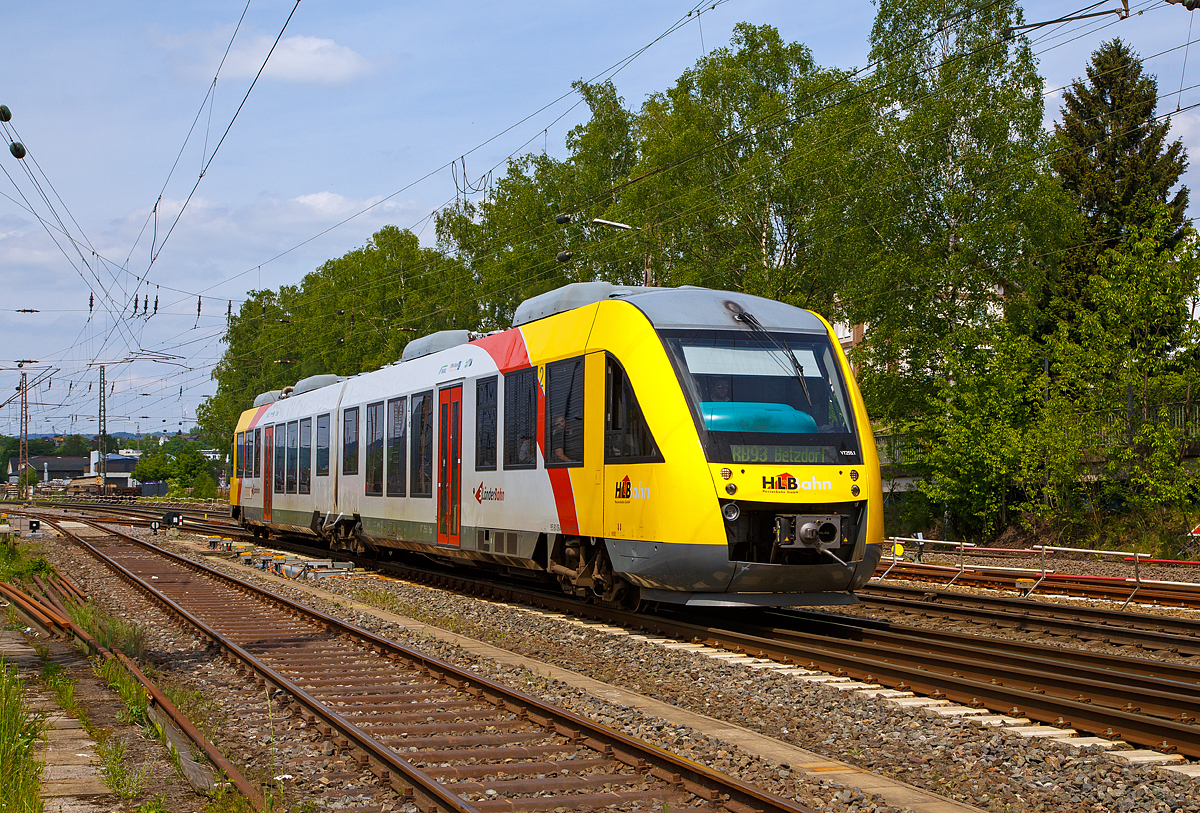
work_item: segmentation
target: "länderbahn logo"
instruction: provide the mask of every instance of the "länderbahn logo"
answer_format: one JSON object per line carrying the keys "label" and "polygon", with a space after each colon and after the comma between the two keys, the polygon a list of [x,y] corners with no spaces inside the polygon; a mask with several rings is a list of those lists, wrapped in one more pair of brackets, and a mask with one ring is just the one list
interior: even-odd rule
{"label": "l\u00e4nderbahn logo", "polygon": [[825,480],[819,480],[813,475],[811,479],[799,480],[790,473],[785,472],[774,476],[763,476],[762,481],[764,491],[775,492],[814,491],[829,490],[833,489],[831,481]]}
{"label": "l\u00e4nderbahn logo", "polygon": [[485,487],[482,481],[474,492],[475,499],[481,504],[485,501],[504,501],[504,491],[500,488]]}

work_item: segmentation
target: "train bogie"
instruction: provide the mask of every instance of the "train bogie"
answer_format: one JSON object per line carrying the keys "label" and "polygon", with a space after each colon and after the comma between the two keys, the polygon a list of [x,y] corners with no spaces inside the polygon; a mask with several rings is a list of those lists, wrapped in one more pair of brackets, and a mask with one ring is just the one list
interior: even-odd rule
{"label": "train bogie", "polygon": [[755,297],[703,289],[618,288],[587,282],[530,300],[518,308],[515,328],[484,336],[449,331],[411,343],[402,362],[351,378],[305,383],[242,414],[235,441],[238,465],[230,500],[241,522],[265,532],[298,532],[322,538],[336,549],[370,550],[403,549],[498,569],[528,570],[556,580],[567,591],[609,602],[663,601],[701,605],[763,605],[847,602],[875,568],[882,538],[881,487],[870,426],[848,364],[827,323],[812,313]]}

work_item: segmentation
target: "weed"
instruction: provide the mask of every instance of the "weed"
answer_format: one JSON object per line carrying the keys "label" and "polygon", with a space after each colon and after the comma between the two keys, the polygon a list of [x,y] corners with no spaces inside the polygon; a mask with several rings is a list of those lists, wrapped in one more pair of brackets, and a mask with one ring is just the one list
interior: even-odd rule
{"label": "weed", "polygon": [[24,702],[24,684],[15,667],[0,659],[0,799],[4,799],[4,810],[13,813],[41,813],[43,806],[40,796],[43,765],[37,758],[36,744],[44,726],[44,716],[28,709]]}
{"label": "weed", "polygon": [[82,604],[72,604],[68,609],[73,621],[84,629],[102,646],[114,652],[119,651],[136,660],[144,659],[146,648],[146,630],[138,624],[109,616],[90,602]]}
{"label": "weed", "polygon": [[48,661],[42,668],[39,676],[42,683],[53,692],[59,706],[70,713],[78,715],[80,711],[75,694],[77,681],[68,677],[60,664]]}
{"label": "weed", "polygon": [[34,642],[34,649],[39,658],[44,661],[49,658],[49,646],[47,642]]}
{"label": "weed", "polygon": [[126,760],[127,743],[117,737],[111,736],[97,744],[96,753],[100,760],[104,783],[121,799],[132,799],[140,796],[144,789],[150,773],[150,764],[145,765],[141,770],[133,768]]}
{"label": "weed", "polygon": [[165,803],[165,795],[159,795],[145,802],[134,809],[134,813],[170,813]]}
{"label": "weed", "polygon": [[34,575],[47,576],[52,572],[52,567],[44,557],[33,555],[34,551],[28,547],[10,546],[0,546],[0,581],[7,582],[17,582],[29,579]]}
{"label": "weed", "polygon": [[6,607],[6,630],[23,630],[27,626],[20,618],[13,604],[9,603]]}
{"label": "weed", "polygon": [[109,686],[117,691],[126,709],[118,716],[124,722],[145,725],[147,721],[147,699],[145,691],[136,678],[117,660],[97,660],[92,663],[95,674],[105,680]]}
{"label": "weed", "polygon": [[[219,789],[210,799],[203,809],[203,813],[254,813],[255,809],[242,795],[232,788],[227,786]],[[273,800],[268,800],[268,806],[263,809],[268,811],[279,810],[270,802]]]}

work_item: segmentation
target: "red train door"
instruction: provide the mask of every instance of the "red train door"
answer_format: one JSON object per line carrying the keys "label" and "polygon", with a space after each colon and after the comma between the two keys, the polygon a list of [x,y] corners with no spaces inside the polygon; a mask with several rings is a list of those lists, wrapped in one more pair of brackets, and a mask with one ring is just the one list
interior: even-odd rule
{"label": "red train door", "polygon": [[437,540],[439,544],[460,545],[461,485],[461,420],[462,388],[459,384],[439,391],[438,484],[438,533]]}
{"label": "red train door", "polygon": [[263,468],[264,477],[262,481],[263,495],[263,519],[267,522],[271,522],[273,483],[273,463],[274,459],[273,436],[273,426],[268,426],[264,429]]}

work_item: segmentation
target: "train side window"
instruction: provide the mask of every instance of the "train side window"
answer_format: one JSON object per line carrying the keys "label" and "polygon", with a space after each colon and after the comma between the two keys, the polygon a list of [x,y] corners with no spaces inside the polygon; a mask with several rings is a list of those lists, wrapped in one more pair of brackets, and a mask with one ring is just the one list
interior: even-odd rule
{"label": "train side window", "polygon": [[343,458],[342,465],[344,475],[356,475],[358,471],[359,411],[358,407],[343,410],[343,441],[342,454]]}
{"label": "train side window", "polygon": [[244,460],[242,461],[243,475],[246,479],[254,477],[254,440],[255,430],[247,430],[245,433]]}
{"label": "train side window", "polygon": [[406,450],[407,396],[388,400],[387,456],[386,463],[386,494],[390,497],[404,497],[406,492]]}
{"label": "train side window", "polygon": [[381,496],[383,492],[384,460],[384,403],[380,402],[366,406],[365,435],[366,452],[365,487],[365,494],[369,496]]}
{"label": "train side window", "polygon": [[238,432],[236,438],[236,476],[242,479],[245,475],[245,433]]}
{"label": "train side window", "polygon": [[491,471],[496,469],[497,441],[497,376],[492,376],[477,382],[476,419],[477,417],[475,467],[476,471]]}
{"label": "train side window", "polygon": [[299,467],[298,490],[300,494],[309,494],[311,489],[311,452],[312,418],[304,418],[299,423]]}
{"label": "train side window", "polygon": [[544,453],[547,467],[577,466],[583,464],[584,446],[584,362],[583,356],[547,364],[545,439]]}
{"label": "train side window", "polygon": [[273,435],[274,449],[274,493],[285,493],[286,463],[286,424],[279,424],[275,426]]}
{"label": "train side window", "polygon": [[432,497],[433,484],[433,391],[412,395],[411,468],[411,497]]}
{"label": "train side window", "polygon": [[315,472],[316,476],[327,476],[330,470],[329,465],[329,446],[330,414],[326,414],[317,416],[316,427],[316,459]]}
{"label": "train side window", "polygon": [[663,457],[658,449],[623,367],[615,358],[609,355],[606,359],[605,431],[605,463],[663,462]]}
{"label": "train side window", "polygon": [[287,424],[287,458],[286,493],[293,494],[297,493],[298,469],[298,421],[292,421]]}
{"label": "train side window", "polygon": [[504,469],[536,468],[537,376],[534,368],[512,372],[504,376],[505,389],[504,442]]}
{"label": "train side window", "polygon": [[261,475],[261,455],[262,433],[261,428],[254,429],[253,454],[253,477],[258,479]]}

